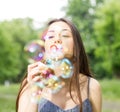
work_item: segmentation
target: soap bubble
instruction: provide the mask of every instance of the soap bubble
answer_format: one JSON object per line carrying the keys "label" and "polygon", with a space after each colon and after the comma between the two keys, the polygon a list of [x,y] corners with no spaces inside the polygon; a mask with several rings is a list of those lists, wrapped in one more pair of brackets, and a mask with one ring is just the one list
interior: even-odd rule
{"label": "soap bubble", "polygon": [[36,103],[40,102],[42,89],[41,87],[36,84],[38,83],[33,83],[35,84],[31,85],[31,101],[32,103]]}
{"label": "soap bubble", "polygon": [[39,61],[43,59],[45,50],[44,47],[44,41],[40,40],[34,40],[30,42],[24,47],[24,49],[28,57],[28,61],[31,63],[35,61]]}
{"label": "soap bubble", "polygon": [[61,70],[61,77],[67,79],[65,78],[70,78],[73,74],[73,66],[71,62],[69,62],[71,61],[66,58],[65,58],[63,59],[62,59],[59,67]]}

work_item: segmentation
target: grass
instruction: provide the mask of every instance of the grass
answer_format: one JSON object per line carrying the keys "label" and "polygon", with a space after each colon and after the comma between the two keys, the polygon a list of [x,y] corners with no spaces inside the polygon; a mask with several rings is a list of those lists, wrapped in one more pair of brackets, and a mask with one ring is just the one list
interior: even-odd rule
{"label": "grass", "polygon": [[120,101],[120,88],[119,90],[120,84],[120,80],[113,79],[111,80],[101,80],[100,82],[102,89],[103,99],[107,100],[116,101]]}
{"label": "grass", "polygon": [[99,81],[101,85],[102,90],[103,102],[103,109],[102,107],[103,111],[101,112],[120,112],[120,89],[119,88],[120,84],[120,80],[117,79],[107,80],[108,79]]}
{"label": "grass", "polygon": [[18,89],[18,85],[17,84],[13,84],[9,86],[0,85],[0,112],[15,112],[15,103],[17,95]]}
{"label": "grass", "polygon": [[[0,112],[15,112],[15,103],[18,90],[19,86],[18,84],[12,84],[9,86],[0,85]],[[102,89],[103,101],[109,101],[115,104],[115,102],[120,103],[120,90],[119,88],[120,84],[120,80],[102,80],[98,81],[100,82]],[[102,112],[120,112],[112,109],[114,109],[110,104],[111,108],[104,106],[106,107],[104,107]]]}

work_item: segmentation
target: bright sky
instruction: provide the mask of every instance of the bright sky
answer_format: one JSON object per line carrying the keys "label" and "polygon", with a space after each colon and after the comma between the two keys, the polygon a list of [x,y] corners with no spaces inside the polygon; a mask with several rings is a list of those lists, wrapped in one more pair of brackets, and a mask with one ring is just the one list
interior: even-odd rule
{"label": "bright sky", "polygon": [[65,14],[61,9],[62,7],[67,5],[67,0],[0,0],[0,21],[6,20],[10,20],[14,18],[23,18],[28,17],[32,18],[37,22],[42,23],[40,22],[44,22],[50,18],[59,18],[64,16]]}

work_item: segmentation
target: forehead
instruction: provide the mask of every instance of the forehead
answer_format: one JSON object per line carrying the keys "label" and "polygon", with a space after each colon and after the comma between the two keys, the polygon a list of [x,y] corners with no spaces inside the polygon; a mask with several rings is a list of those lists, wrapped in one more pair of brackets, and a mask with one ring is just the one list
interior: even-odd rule
{"label": "forehead", "polygon": [[70,31],[71,33],[71,30],[68,24],[64,22],[60,21],[61,22],[55,22],[51,24],[48,28],[48,31],[59,31],[57,32],[64,30]]}

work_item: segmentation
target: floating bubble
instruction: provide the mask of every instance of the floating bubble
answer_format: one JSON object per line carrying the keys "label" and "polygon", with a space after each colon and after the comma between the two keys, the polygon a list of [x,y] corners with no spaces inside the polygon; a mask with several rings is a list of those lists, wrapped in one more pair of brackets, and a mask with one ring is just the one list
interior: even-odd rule
{"label": "floating bubble", "polygon": [[49,91],[49,92],[53,93],[57,93],[59,90],[60,92],[60,90],[63,86],[63,84],[61,80],[56,76],[54,75],[50,75],[50,76],[47,80],[45,86],[46,84],[46,87],[50,88]]}
{"label": "floating bubble", "polygon": [[44,41],[40,40],[36,40],[29,42],[24,48],[24,49],[28,57],[28,60],[30,63],[35,61],[39,61],[43,59],[45,50],[44,49]]}
{"label": "floating bubble", "polygon": [[73,74],[73,66],[71,62],[69,62],[71,61],[66,58],[65,58],[63,59],[62,59],[59,67],[61,70],[61,77],[67,79],[65,78],[70,78]]}
{"label": "floating bubble", "polygon": [[36,82],[35,84],[31,85],[31,102],[34,103],[38,103],[40,101],[41,97],[42,88],[40,86],[36,85]]}

